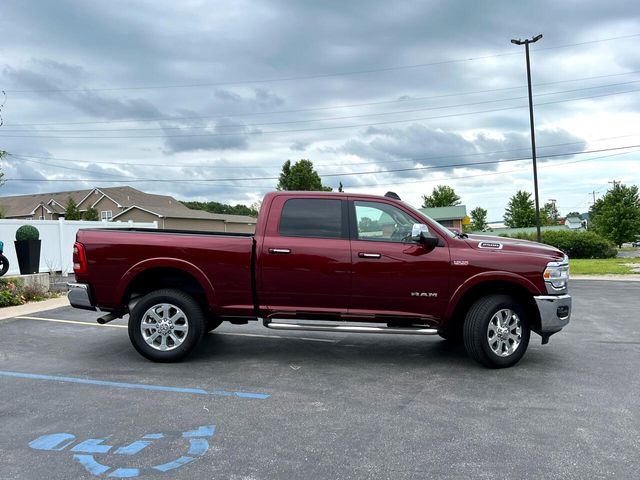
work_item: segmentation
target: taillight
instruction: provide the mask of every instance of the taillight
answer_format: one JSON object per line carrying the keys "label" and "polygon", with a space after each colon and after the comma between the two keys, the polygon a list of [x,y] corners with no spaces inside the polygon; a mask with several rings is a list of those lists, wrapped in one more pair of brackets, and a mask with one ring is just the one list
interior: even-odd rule
{"label": "taillight", "polygon": [[86,273],[87,269],[87,262],[85,250],[84,245],[76,241],[73,248],[73,269],[75,274],[79,274]]}

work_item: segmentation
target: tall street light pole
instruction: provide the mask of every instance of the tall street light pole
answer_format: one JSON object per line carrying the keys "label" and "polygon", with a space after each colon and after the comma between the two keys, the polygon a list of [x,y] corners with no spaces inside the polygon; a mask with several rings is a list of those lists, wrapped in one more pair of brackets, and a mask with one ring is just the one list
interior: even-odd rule
{"label": "tall street light pole", "polygon": [[532,154],[533,165],[534,185],[534,194],[536,218],[537,241],[541,243],[540,217],[537,171],[537,166],[535,140],[535,133],[533,107],[532,96],[532,89],[530,65],[529,44],[534,43],[541,39],[544,35],[540,34],[530,39],[520,40],[522,39],[512,39],[511,43],[518,45],[525,45],[528,88],[530,123],[531,136]]}

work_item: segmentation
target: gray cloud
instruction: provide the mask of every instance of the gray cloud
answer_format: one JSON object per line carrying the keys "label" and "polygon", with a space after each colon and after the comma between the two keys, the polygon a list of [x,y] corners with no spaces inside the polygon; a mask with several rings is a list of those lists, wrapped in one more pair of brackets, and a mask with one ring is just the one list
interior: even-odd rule
{"label": "gray cloud", "polygon": [[165,145],[168,151],[174,153],[187,151],[210,150],[227,150],[231,149],[242,150],[246,150],[249,146],[249,135],[259,133],[259,130],[253,130],[248,128],[241,123],[231,119],[221,119],[213,124],[208,128],[199,130],[195,133],[187,128],[181,128],[177,130],[169,130],[165,127],[166,136],[165,141]]}
{"label": "gray cloud", "polygon": [[289,146],[290,150],[295,151],[305,151],[311,144],[311,142],[305,141],[295,141]]}
{"label": "gray cloud", "polygon": [[[180,5],[165,1],[132,4],[121,0],[106,3],[65,0],[53,3],[6,0],[3,5],[3,50],[0,85],[10,93],[3,114],[6,124],[0,128],[0,148],[16,153],[102,160],[132,158],[169,164],[190,163],[204,155],[227,152],[235,164],[248,166],[234,171],[239,176],[252,175],[256,163],[279,165],[293,152],[304,151],[326,173],[358,171],[357,162],[383,162],[365,169],[414,167],[418,158],[435,157],[418,164],[441,166],[452,162],[453,155],[483,154],[456,158],[455,162],[502,158],[490,151],[520,149],[527,155],[529,126],[526,108],[497,111],[503,107],[526,105],[526,100],[511,101],[503,99],[526,95],[523,48],[511,45],[508,39],[543,32],[543,40],[532,47],[533,78],[536,85],[585,77],[640,70],[636,38],[554,49],[549,47],[640,32],[637,1],[621,0],[605,3],[588,0],[579,5],[545,0],[536,3],[506,2],[423,2],[411,0],[390,7],[387,2],[356,1],[296,2],[273,0],[230,8],[222,3]],[[538,145],[579,142],[572,145],[539,150],[541,154],[580,151],[602,134],[604,115],[628,114],[620,129],[636,122],[640,106],[637,93],[586,101],[541,105],[546,100],[572,98],[590,93],[579,92],[535,98]],[[226,188],[191,184],[140,184],[150,192],[172,189],[183,198],[220,194],[219,201],[244,201],[273,188],[248,182]],[[368,184],[432,179],[431,174],[414,172],[345,177],[343,183]],[[534,92],[540,94],[639,78],[634,75],[535,87]],[[12,124],[69,122],[73,125],[25,127],[28,138],[9,137]],[[430,66],[339,76],[322,74],[371,70],[379,67],[435,63]],[[83,167],[76,177],[122,173],[122,167],[91,169]],[[80,91],[53,93],[11,93],[16,90],[47,90],[59,88]],[[33,165],[35,171],[74,176],[74,172]],[[155,122],[150,119],[181,115],[208,118]],[[66,136],[143,136],[147,138],[44,138]],[[75,125],[80,122],[110,122],[134,118],[143,122]],[[190,171],[156,170],[160,173],[190,178]],[[150,171],[133,166],[126,174],[148,176]],[[138,89],[144,86],[201,85],[177,88]],[[84,129],[126,129],[89,135]],[[424,107],[424,112],[398,114],[393,111]],[[268,80],[315,75],[319,77],[275,82]],[[89,90],[122,86],[133,88],[109,91]],[[326,109],[348,104],[372,104],[346,108]],[[394,103],[377,103],[393,99],[417,99]],[[396,124],[365,126],[386,121],[403,121]],[[23,183],[24,194],[37,186]],[[376,116],[325,120],[367,114]],[[277,176],[278,166],[264,170]],[[613,86],[598,92],[617,91]],[[503,100],[484,105],[477,102]],[[413,118],[439,117],[421,121]]]}
{"label": "gray cloud", "polygon": [[91,91],[82,91],[72,92],[64,91],[78,88],[80,79],[87,76],[84,69],[80,66],[58,62],[48,59],[37,59],[32,61],[31,69],[15,69],[9,66],[5,66],[3,74],[11,83],[21,89],[32,89],[40,97],[47,100],[74,106],[83,113],[104,119],[143,118],[156,118],[162,115],[159,110],[147,100],[138,98],[128,99],[119,99]]}

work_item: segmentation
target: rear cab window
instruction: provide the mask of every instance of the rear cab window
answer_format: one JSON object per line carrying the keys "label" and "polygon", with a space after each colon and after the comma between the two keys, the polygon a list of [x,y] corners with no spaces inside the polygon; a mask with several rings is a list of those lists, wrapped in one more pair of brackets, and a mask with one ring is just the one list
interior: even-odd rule
{"label": "rear cab window", "polygon": [[336,239],[348,239],[348,224],[346,218],[346,202],[340,199],[300,198],[290,198],[283,204],[279,225],[279,236]]}

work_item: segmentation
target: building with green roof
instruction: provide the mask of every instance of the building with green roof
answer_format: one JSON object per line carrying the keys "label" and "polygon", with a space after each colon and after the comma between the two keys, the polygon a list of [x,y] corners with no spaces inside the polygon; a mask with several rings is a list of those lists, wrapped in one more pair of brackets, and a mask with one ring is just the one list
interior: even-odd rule
{"label": "building with green roof", "polygon": [[428,208],[420,208],[419,211],[420,211],[438,222],[442,225],[448,228],[454,228],[461,231],[463,223],[466,223],[467,214],[465,205],[459,205],[457,206],[438,207]]}

